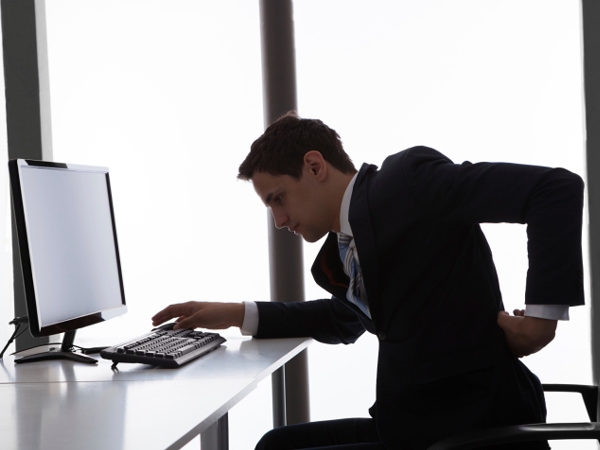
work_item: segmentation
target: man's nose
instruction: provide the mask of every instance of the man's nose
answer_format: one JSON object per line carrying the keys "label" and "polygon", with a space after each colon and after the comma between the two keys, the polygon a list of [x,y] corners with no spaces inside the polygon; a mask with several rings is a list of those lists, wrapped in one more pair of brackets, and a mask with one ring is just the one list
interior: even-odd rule
{"label": "man's nose", "polygon": [[280,229],[284,227],[287,223],[288,219],[287,215],[281,213],[277,213],[273,212],[274,223],[275,223],[276,228]]}

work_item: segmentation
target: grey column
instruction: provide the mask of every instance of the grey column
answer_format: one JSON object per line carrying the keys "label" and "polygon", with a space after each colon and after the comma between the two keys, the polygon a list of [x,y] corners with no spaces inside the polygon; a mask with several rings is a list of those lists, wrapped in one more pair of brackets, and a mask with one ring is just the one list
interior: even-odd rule
{"label": "grey column", "polygon": [[[291,0],[260,0],[264,118],[265,128],[285,112],[297,109],[293,8]],[[303,259],[301,238],[286,230],[277,230],[269,214],[269,232],[271,296],[272,301],[295,302],[304,300]],[[286,364],[284,374],[273,374],[273,399],[275,408],[281,405],[281,380],[285,379],[286,416],[288,424],[302,423],[310,420],[309,405],[307,355],[305,351]],[[284,425],[285,418],[281,415],[274,422],[274,427]]]}
{"label": "grey column", "polygon": [[200,435],[200,446],[201,450],[229,450],[229,436],[228,413],[225,413],[217,422],[212,425]]}
{"label": "grey column", "polygon": [[[41,160],[52,160],[52,155],[48,69],[45,16],[45,0],[2,0],[0,4],[1,10],[6,103],[8,147],[9,158],[23,158]],[[13,259],[15,316],[26,316],[25,296],[13,217]],[[17,351],[49,340],[47,338],[35,339],[28,333],[23,333],[17,341]]]}
{"label": "grey column", "polygon": [[587,162],[587,184],[589,215],[589,240],[591,291],[591,326],[593,379],[597,385],[600,381],[600,237],[600,2],[596,0],[582,0],[585,96],[586,128],[587,140],[586,144]]}

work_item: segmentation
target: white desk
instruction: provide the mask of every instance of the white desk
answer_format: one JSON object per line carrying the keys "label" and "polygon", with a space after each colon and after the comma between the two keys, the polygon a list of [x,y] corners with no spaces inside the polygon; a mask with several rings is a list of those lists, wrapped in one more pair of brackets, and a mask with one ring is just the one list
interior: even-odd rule
{"label": "white desk", "polygon": [[[262,340],[228,337],[228,341],[219,349],[183,367],[176,369],[163,369],[145,365],[119,363],[117,372],[111,371],[111,361],[101,360],[97,366],[67,361],[46,361],[16,365],[10,356],[0,363],[0,433],[3,449],[153,449],[180,448],[201,433],[202,444],[222,446],[227,433],[227,412],[255,388],[257,384],[308,346],[310,339],[290,339]],[[158,413],[157,408],[172,407],[174,413],[167,415]]]}

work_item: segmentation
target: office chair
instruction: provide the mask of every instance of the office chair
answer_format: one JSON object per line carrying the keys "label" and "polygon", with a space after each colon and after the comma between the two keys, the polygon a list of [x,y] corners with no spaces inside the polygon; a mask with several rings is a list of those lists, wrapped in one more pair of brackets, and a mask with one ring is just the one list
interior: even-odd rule
{"label": "office chair", "polygon": [[598,386],[562,384],[543,384],[544,392],[575,392],[581,394],[590,420],[588,423],[547,423],[510,426],[479,430],[448,438],[429,447],[428,450],[465,450],[483,448],[494,445],[540,440],[589,439],[600,439],[600,422],[597,422],[598,402]]}

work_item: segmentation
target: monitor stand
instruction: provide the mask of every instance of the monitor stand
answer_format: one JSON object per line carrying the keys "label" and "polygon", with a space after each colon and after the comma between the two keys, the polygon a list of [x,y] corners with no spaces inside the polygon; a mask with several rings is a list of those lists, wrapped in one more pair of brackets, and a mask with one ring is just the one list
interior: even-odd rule
{"label": "monitor stand", "polygon": [[64,337],[60,349],[51,349],[48,351],[34,354],[15,359],[15,363],[24,363],[37,361],[59,359],[68,360],[90,364],[96,364],[99,362],[94,358],[77,353],[72,350],[76,331],[72,330],[64,333]]}

